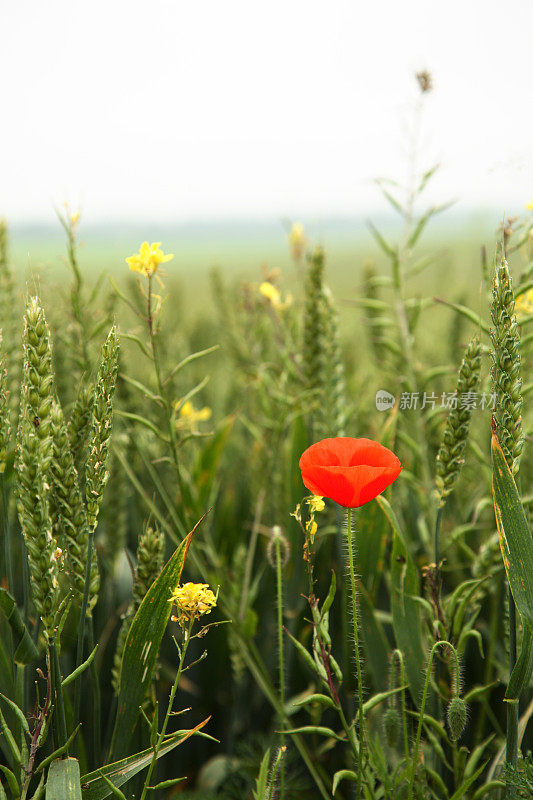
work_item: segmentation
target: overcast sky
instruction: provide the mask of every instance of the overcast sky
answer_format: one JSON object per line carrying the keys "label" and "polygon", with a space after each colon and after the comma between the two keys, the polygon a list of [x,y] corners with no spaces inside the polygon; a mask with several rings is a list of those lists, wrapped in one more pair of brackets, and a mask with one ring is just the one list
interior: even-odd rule
{"label": "overcast sky", "polygon": [[229,217],[352,215],[383,208],[372,177],[383,175],[402,178],[406,175],[407,133],[417,95],[413,72],[427,67],[434,75],[435,90],[427,99],[423,122],[423,163],[443,163],[431,196],[440,200],[458,198],[460,208],[492,206],[507,212],[520,211],[533,194],[533,3],[529,0],[328,0],[200,0],[94,0],[2,1],[1,6],[0,214],[14,222],[54,220],[54,206],[66,201],[82,208],[85,222],[155,219],[163,221]]}

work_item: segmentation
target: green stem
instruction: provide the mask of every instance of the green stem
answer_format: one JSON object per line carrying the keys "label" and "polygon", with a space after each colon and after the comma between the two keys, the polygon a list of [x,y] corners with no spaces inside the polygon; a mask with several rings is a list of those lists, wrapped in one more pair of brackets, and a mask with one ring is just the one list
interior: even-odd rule
{"label": "green stem", "polygon": [[438,581],[439,575],[440,571],[439,567],[440,555],[440,530],[443,510],[443,506],[439,506],[437,510],[436,517],[435,525],[434,544],[434,554],[436,570],[436,577]]}
{"label": "green stem", "polygon": [[[90,587],[90,581],[93,549],[94,545],[94,529],[90,529],[88,538],[87,557],[85,566],[84,589],[78,627],[76,663],[76,668],[82,664],[83,660],[84,642],[86,626],[86,621]],[[81,701],[81,676],[76,679],[75,686],[73,727],[76,727],[79,720]]]}
{"label": "green stem", "polygon": [[67,740],[67,733],[65,711],[62,687],[62,680],[56,641],[54,636],[49,639],[50,663],[52,675],[52,689],[54,701],[54,708],[55,728],[57,735],[57,741],[55,744],[56,749],[63,746]]}
{"label": "green stem", "polygon": [[352,601],[352,616],[357,679],[358,703],[359,737],[359,752],[357,773],[356,796],[356,800],[360,800],[361,796],[361,792],[363,769],[363,762],[365,750],[364,735],[364,719],[361,663],[359,647],[358,622],[357,615],[357,594],[355,576],[353,544],[352,517],[352,508],[347,508],[347,536],[349,568],[349,573]]}
{"label": "green stem", "polygon": [[194,620],[192,620],[184,631],[184,635],[183,644],[180,650],[180,656],[178,668],[175,680],[171,690],[169,701],[162,727],[154,747],[152,759],[144,784],[140,800],[145,800],[150,784],[154,770],[156,766],[159,753],[165,736],[168,723],[171,714],[176,693],[183,669],[184,662],[190,638],[192,628]]}
{"label": "green stem", "polygon": [[[101,696],[98,670],[94,658],[90,666],[90,679],[92,688],[93,700],[93,714],[92,719],[94,751],[94,761],[96,765],[102,764],[101,755]],[[94,648],[94,629],[93,616],[88,617],[88,651],[92,652]]]}
{"label": "green stem", "polygon": [[[518,702],[508,702],[507,708],[506,762],[516,770],[518,758],[518,737],[519,707]],[[517,659],[516,622],[516,606],[509,584],[508,586],[509,626],[509,674],[511,675]],[[508,778],[506,780],[506,800],[513,800],[516,796],[516,788]]]}
{"label": "green stem", "polygon": [[455,649],[451,643],[445,640],[440,640],[433,645],[430,653],[420,709],[419,718],[412,761],[410,782],[407,800],[412,800],[413,791],[417,765],[423,722],[425,709],[429,687],[433,658],[438,647],[447,647],[451,649],[454,654],[456,670],[455,685],[459,687],[459,665],[457,653]]}
{"label": "green stem", "polygon": [[[282,568],[280,546],[280,537],[278,534],[275,539],[276,568],[277,592],[278,663],[279,691],[280,704],[283,710],[285,707],[285,685],[283,625],[283,593]],[[285,795],[285,767],[283,758],[280,764],[280,769],[279,800],[283,800]],[[284,749],[285,743],[285,736],[281,732],[280,739],[280,747]],[[284,726],[284,714],[281,714],[280,724],[283,731]]]}
{"label": "green stem", "polygon": [[182,500],[184,496],[183,489],[183,484],[178,455],[178,445],[175,426],[173,423],[168,395],[161,376],[161,371],[159,355],[156,342],[157,334],[154,324],[154,315],[152,307],[152,283],[153,277],[151,274],[148,279],[147,310],[147,317],[151,348],[159,396],[164,407],[173,462],[176,472],[177,480]]}
{"label": "green stem", "polygon": [[[406,700],[406,690],[403,688],[401,692],[402,718],[402,722],[404,750],[406,765],[409,763],[409,741],[407,723]],[[400,650],[396,649],[392,653],[393,665],[395,658],[398,662],[400,671],[400,685],[404,688],[406,684],[405,672],[403,655]]]}
{"label": "green stem", "polygon": [[[439,626],[440,588],[440,530],[443,510],[443,506],[438,505],[435,522],[434,543],[435,578],[437,597],[437,631]],[[442,705],[440,695],[440,683],[442,671],[441,661],[437,659],[435,671],[435,677],[436,691],[434,701],[434,715],[436,720],[440,721],[442,716]],[[443,771],[441,762],[438,758],[436,751],[434,755],[436,769],[438,774],[443,778]]]}
{"label": "green stem", "polygon": [[78,344],[80,351],[81,369],[82,373],[86,373],[89,369],[88,338],[85,328],[85,323],[82,312],[82,291],[83,283],[81,271],[77,260],[76,247],[76,242],[73,225],[68,223],[67,217],[65,218],[64,227],[67,233],[67,246],[68,258],[74,277],[74,284],[71,290],[71,306],[73,315],[78,327]]}

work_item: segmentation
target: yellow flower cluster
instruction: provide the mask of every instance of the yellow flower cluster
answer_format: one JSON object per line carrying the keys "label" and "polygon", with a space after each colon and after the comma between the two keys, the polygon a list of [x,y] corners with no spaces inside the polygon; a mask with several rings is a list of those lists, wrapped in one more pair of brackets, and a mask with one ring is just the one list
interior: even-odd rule
{"label": "yellow flower cluster", "polygon": [[132,271],[137,272],[147,277],[152,276],[157,270],[160,264],[165,263],[174,258],[174,254],[165,254],[160,248],[161,242],[157,242],[150,244],[146,241],[140,247],[139,252],[125,259]]}
{"label": "yellow flower cluster", "polygon": [[191,401],[187,401],[180,406],[181,401],[177,401],[174,407],[178,410],[179,418],[176,423],[177,427],[189,429],[194,432],[197,431],[198,423],[209,420],[211,418],[212,412],[210,408],[206,406],[200,409],[195,409],[193,404]]}
{"label": "yellow flower cluster", "polygon": [[276,311],[281,311],[288,307],[292,304],[292,296],[288,293],[284,301],[282,301],[280,292],[270,281],[265,281],[260,285],[259,290],[260,294],[268,300]]}
{"label": "yellow flower cluster", "polygon": [[212,608],[216,606],[217,598],[209,588],[208,584],[197,584],[190,582],[180,586],[176,587],[171,594],[171,602],[176,604],[179,613],[178,622],[183,627],[187,624],[211,612]]}
{"label": "yellow flower cluster", "polygon": [[324,499],[321,496],[313,495],[306,499],[307,504],[310,516],[306,523],[306,532],[310,543],[313,544],[318,527],[314,517],[315,513],[323,511],[325,507]]}
{"label": "yellow flower cluster", "polygon": [[313,495],[308,498],[307,503],[309,508],[311,512],[320,512],[324,510],[325,506],[324,500],[322,496]]}
{"label": "yellow flower cluster", "polygon": [[515,312],[518,319],[533,314],[533,289],[530,289],[526,292],[516,297],[515,304]]}

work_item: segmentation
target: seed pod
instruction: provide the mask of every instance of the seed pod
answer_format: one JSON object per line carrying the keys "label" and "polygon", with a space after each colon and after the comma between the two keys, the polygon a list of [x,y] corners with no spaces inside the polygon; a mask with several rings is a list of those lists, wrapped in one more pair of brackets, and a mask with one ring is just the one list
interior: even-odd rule
{"label": "seed pod", "polygon": [[389,747],[394,748],[398,742],[401,724],[400,714],[395,707],[389,707],[384,716],[384,727],[386,739]]}
{"label": "seed pod", "polygon": [[447,720],[451,738],[453,742],[457,742],[465,729],[467,716],[467,708],[463,699],[458,696],[454,696],[450,702],[447,711]]}
{"label": "seed pod", "polygon": [[478,385],[481,360],[481,350],[479,340],[475,336],[467,346],[458,376],[456,397],[458,405],[450,411],[437,458],[436,467],[436,490],[439,507],[445,506],[446,499],[452,490],[463,462],[463,456],[469,431],[472,409],[467,403],[462,407],[461,398],[475,392]]}
{"label": "seed pod", "polygon": [[270,536],[267,545],[266,553],[268,561],[273,569],[276,569],[276,550],[277,543],[279,543],[279,547],[281,567],[284,568],[287,564],[290,553],[290,544],[284,535],[281,527],[277,525],[272,527]]}

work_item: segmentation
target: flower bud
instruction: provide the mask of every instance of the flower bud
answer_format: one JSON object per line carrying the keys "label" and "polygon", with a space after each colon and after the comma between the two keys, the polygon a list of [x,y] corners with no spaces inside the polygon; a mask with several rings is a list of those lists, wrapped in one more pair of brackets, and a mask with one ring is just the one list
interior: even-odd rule
{"label": "flower bud", "polygon": [[399,711],[393,707],[389,707],[384,716],[384,727],[387,744],[392,748],[396,747],[398,741],[401,723]]}
{"label": "flower bud", "polygon": [[276,547],[278,541],[279,543],[280,560],[282,568],[286,567],[290,553],[290,544],[283,534],[282,528],[278,525],[274,525],[271,530],[271,534],[267,545],[266,554],[269,562],[273,569],[276,569]]}
{"label": "flower bud", "polygon": [[448,707],[447,714],[447,720],[451,738],[453,742],[457,742],[461,736],[466,725],[467,713],[467,708],[463,699],[456,695],[451,701]]}

